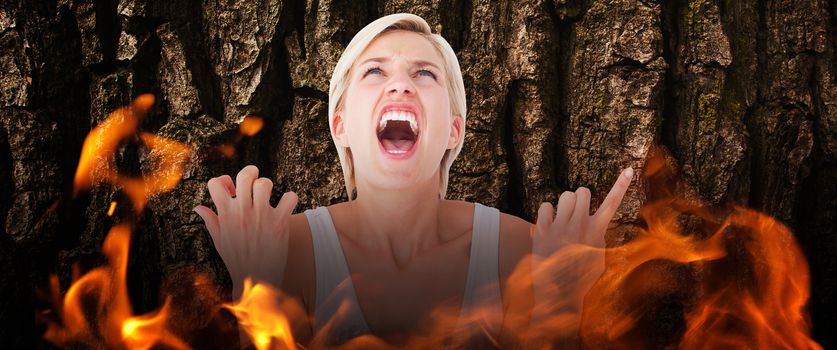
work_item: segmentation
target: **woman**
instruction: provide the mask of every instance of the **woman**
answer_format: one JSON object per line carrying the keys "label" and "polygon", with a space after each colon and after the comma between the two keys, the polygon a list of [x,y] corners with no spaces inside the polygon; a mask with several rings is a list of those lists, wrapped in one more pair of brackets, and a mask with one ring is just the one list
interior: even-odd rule
{"label": "woman", "polygon": [[237,296],[246,276],[269,283],[300,299],[314,321],[295,329],[295,336],[304,342],[316,334],[331,342],[341,342],[369,332],[396,344],[439,327],[431,311],[446,308],[462,316],[451,326],[467,327],[477,309],[487,318],[481,327],[494,334],[513,315],[525,315],[532,307],[532,298],[512,297],[506,283],[521,260],[528,255],[546,256],[570,239],[603,246],[603,234],[630,182],[632,171],[627,168],[595,216],[589,215],[590,192],[584,188],[562,194],[556,208],[545,202],[538,212],[537,225],[475,203],[445,199],[449,169],[462,147],[466,121],[465,92],[459,65],[451,46],[440,36],[432,33],[426,22],[413,14],[394,14],[371,22],[354,37],[337,63],[329,88],[329,126],[342,165],[349,201],[292,215],[298,199],[292,191],[284,194],[274,209],[269,203],[273,182],[259,176],[255,166],[247,166],[236,176],[235,185],[229,175],[210,179],[208,187],[219,214],[202,205],[194,209],[204,220],[233,280]]}

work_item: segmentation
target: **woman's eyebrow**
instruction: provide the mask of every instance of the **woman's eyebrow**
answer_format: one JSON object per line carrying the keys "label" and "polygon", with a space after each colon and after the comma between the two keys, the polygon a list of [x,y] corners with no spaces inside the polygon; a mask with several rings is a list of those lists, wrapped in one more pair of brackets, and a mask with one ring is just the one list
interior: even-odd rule
{"label": "woman's eyebrow", "polygon": [[[440,71],[441,71],[440,67],[439,67],[434,63],[430,61],[424,60],[418,59],[420,60],[412,60],[410,61],[413,66],[430,66]],[[362,62],[361,65],[363,65],[369,62],[385,63],[390,61],[390,58],[386,57],[377,57],[373,58],[370,58]]]}

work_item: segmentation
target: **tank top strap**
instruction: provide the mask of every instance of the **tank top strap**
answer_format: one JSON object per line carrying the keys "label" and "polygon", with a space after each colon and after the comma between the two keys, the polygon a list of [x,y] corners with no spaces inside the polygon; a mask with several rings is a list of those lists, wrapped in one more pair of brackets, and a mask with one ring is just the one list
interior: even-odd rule
{"label": "tank top strap", "polygon": [[458,328],[468,327],[476,325],[481,328],[487,328],[496,334],[499,330],[503,311],[499,278],[499,246],[500,214],[498,209],[475,203],[474,220],[473,224],[468,272],[462,307],[458,324]]}
{"label": "tank top strap", "polygon": [[336,344],[370,332],[369,328],[361,312],[344,253],[332,219],[326,207],[319,207],[305,211],[311,231],[315,268],[315,290],[314,321],[313,328],[316,336],[326,344]]}

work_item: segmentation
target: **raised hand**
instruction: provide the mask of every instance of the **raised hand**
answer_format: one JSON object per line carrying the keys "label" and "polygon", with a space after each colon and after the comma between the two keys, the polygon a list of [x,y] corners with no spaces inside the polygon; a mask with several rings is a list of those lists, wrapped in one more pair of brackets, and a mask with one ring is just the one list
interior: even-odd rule
{"label": "raised hand", "polygon": [[570,244],[581,244],[600,248],[604,248],[604,234],[609,224],[616,212],[631,182],[633,175],[633,168],[628,168],[623,171],[599,208],[593,216],[589,215],[591,193],[587,188],[581,187],[575,192],[565,191],[559,198],[559,202],[555,208],[549,203],[542,203],[539,209],[533,240],[533,253],[541,257],[547,257],[563,246]]}
{"label": "raised hand", "polygon": [[623,171],[599,208],[594,215],[590,215],[590,191],[583,186],[574,192],[567,191],[560,196],[557,206],[553,207],[552,203],[543,203],[539,209],[533,235],[532,279],[535,298],[535,307],[533,311],[533,339],[548,337],[572,337],[577,333],[584,296],[603,272],[605,267],[605,233],[621,202],[631,182],[634,169],[628,168]]}
{"label": "raised hand", "polygon": [[203,219],[217,249],[229,272],[234,284],[234,296],[240,292],[243,281],[248,276],[278,287],[281,282],[287,258],[290,218],[292,213],[298,202],[296,193],[288,192],[283,195],[276,207],[272,207],[269,202],[273,187],[272,180],[265,178],[258,178],[258,168],[251,165],[244,168],[237,174],[235,185],[230,177],[226,175],[209,180],[207,186],[218,213],[205,206],[198,206],[193,209]]}

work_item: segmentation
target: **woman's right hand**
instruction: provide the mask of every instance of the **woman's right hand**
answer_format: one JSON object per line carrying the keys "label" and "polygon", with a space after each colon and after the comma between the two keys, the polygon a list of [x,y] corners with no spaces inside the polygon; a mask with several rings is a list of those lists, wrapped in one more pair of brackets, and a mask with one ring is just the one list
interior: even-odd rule
{"label": "woman's right hand", "polygon": [[240,291],[244,279],[248,277],[271,284],[277,288],[281,282],[287,259],[291,215],[298,202],[298,196],[293,192],[288,192],[283,195],[276,207],[272,207],[269,202],[273,187],[272,180],[265,178],[258,178],[258,168],[250,165],[241,170],[236,177],[235,185],[230,177],[226,175],[210,179],[207,185],[211,197],[217,209],[217,214],[205,206],[198,206],[193,209],[204,221],[216,248],[223,260],[231,276],[235,290]]}

